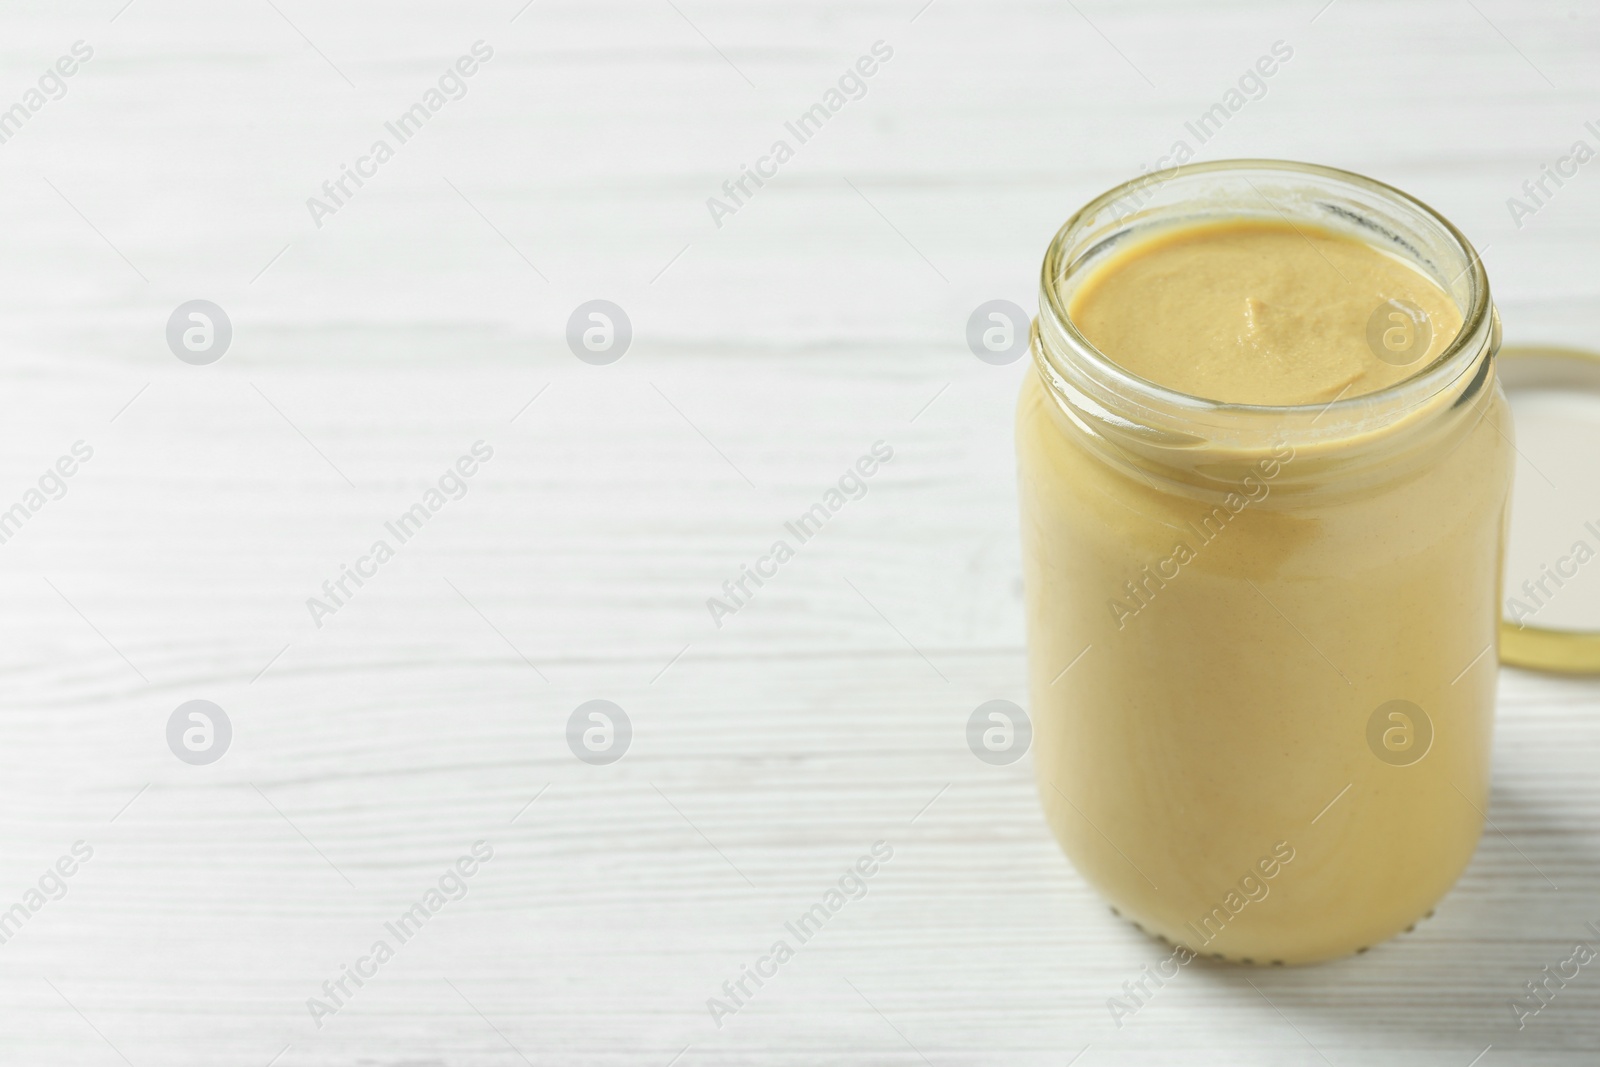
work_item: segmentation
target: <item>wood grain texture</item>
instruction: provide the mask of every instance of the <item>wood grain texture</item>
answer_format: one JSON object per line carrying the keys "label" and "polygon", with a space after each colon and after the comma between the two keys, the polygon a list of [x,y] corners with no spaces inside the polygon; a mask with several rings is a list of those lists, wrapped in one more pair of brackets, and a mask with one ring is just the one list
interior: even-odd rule
{"label": "wood grain texture", "polygon": [[[1432,201],[1484,248],[1509,337],[1584,344],[1600,329],[1600,171],[1584,170],[1519,229],[1504,203],[1596,119],[1600,16],[1578,5],[1432,2],[1003,3],[471,0],[461,5],[100,0],[10,5],[0,20],[0,109],[80,39],[95,56],[0,149],[0,509],[80,439],[95,456],[0,552],[0,665],[7,730],[0,751],[0,910],[81,839],[95,854],[0,950],[0,1061],[24,1065],[422,1065],[1233,1064],[1579,1065],[1600,1062],[1600,977],[1586,971],[1519,1033],[1506,1002],[1600,918],[1597,683],[1502,672],[1492,832],[1433,920],[1364,956],[1310,970],[1249,972],[1192,965],[1119,1029],[1105,1001],[1163,952],[1109,913],[1064,861],[1041,819],[1027,762],[991,769],[965,750],[965,717],[983,699],[1025,699],[1010,413],[1021,369],[981,365],[962,340],[967,314],[992,297],[1031,306],[1043,245],[1078,203],[1153,162],[1278,39],[1295,55],[1198,154],[1308,158],[1377,175]],[[895,457],[747,606],[717,629],[703,604],[879,439]],[[719,229],[704,204],[879,39],[895,53],[855,99]],[[705,1005],[878,839],[895,855],[737,1016],[715,1027]],[[495,457],[323,627],[304,604],[479,439]],[[320,229],[304,204],[480,38],[495,57]],[[305,1006],[479,839],[495,857],[320,1030]],[[236,333],[222,362],[193,368],[171,357],[162,330],[174,306],[197,297],[223,305]],[[607,768],[580,764],[564,741],[568,713],[595,697],[627,708],[635,733],[627,758]],[[636,338],[621,363],[587,367],[565,348],[566,316],[597,296],[627,308]],[[194,697],[226,708],[236,736],[219,764],[188,767],[165,748],[167,716]]]}

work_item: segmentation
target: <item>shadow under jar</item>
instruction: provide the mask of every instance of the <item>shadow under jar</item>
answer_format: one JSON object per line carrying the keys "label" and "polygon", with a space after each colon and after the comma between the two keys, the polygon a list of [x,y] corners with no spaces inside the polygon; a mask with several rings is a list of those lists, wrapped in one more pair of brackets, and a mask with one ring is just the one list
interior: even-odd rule
{"label": "shadow under jar", "polygon": [[[1036,777],[1049,824],[1074,865],[1126,918],[1198,954],[1258,964],[1309,962],[1356,952],[1410,927],[1446,893],[1472,857],[1488,804],[1501,572],[1513,456],[1509,411],[1493,369],[1500,334],[1483,267],[1463,235],[1429,207],[1389,186],[1343,171],[1266,160],[1189,165],[1116,188],[1089,204],[1060,230],[1046,253],[1029,373],[1019,401],[1017,429]],[[1321,405],[1271,406],[1222,403],[1178,393],[1127,372],[1089,343],[1067,315],[1077,286],[1128,244],[1169,227],[1216,220],[1290,221],[1364,241],[1413,265],[1442,288],[1461,312],[1462,328],[1440,355],[1394,386]]]}

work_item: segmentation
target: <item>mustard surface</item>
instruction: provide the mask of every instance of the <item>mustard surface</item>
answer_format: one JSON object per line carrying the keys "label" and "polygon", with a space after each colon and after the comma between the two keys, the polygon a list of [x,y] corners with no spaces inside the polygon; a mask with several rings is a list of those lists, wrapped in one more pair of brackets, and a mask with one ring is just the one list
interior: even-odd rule
{"label": "mustard surface", "polygon": [[[1148,380],[1191,395],[1225,402],[1274,405],[1306,404],[1373,392],[1410,376],[1442,352],[1462,324],[1452,299],[1434,282],[1408,264],[1365,243],[1310,226],[1242,221],[1184,227],[1138,243],[1102,264],[1076,291],[1068,313],[1089,341],[1123,367]],[[1375,315],[1382,321],[1375,343],[1390,345],[1388,360],[1375,354],[1368,327]],[[1389,303],[1403,299],[1422,314],[1421,321]]]}

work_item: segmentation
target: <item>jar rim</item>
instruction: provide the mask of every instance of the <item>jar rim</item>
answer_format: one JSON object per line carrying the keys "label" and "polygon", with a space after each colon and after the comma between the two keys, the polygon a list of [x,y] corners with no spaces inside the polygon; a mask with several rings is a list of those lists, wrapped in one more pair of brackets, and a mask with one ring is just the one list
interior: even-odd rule
{"label": "jar rim", "polygon": [[[1239,158],[1181,165],[1141,175],[1107,190],[1076,211],[1053,236],[1042,263],[1040,316],[1035,325],[1036,336],[1049,328],[1067,341],[1074,354],[1106,386],[1123,397],[1208,422],[1214,417],[1252,422],[1299,417],[1306,413],[1362,415],[1381,405],[1410,406],[1449,387],[1477,360],[1495,324],[1487,276],[1480,255],[1461,231],[1429,204],[1395,187],[1354,172],[1317,164],[1275,159]],[[1456,277],[1468,276],[1468,297],[1460,329],[1438,356],[1415,373],[1379,389],[1326,403],[1275,405],[1227,402],[1183,392],[1132,373],[1097,348],[1078,328],[1070,316],[1060,282],[1069,268],[1066,258],[1073,241],[1109,207],[1149,189],[1194,176],[1231,172],[1264,171],[1306,175],[1373,194],[1417,215],[1442,231],[1468,265]],[[1037,345],[1036,359],[1042,358],[1058,376],[1069,372],[1047,342]],[[1281,215],[1283,210],[1266,200]]]}

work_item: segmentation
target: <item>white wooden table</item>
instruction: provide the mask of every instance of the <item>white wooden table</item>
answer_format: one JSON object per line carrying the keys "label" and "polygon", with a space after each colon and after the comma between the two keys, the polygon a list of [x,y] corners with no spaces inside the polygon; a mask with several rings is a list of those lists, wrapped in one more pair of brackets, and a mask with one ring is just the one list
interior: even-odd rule
{"label": "white wooden table", "polygon": [[[1510,336],[1592,344],[1600,330],[1600,163],[1589,164],[1519,229],[1504,203],[1600,116],[1600,14],[1579,5],[1315,0],[1286,4],[636,1],[314,5],[301,0],[96,0],[11,5],[0,19],[0,110],[19,100],[80,39],[94,54],[0,146],[0,511],[81,440],[94,455],[1,546],[0,910],[23,903],[0,953],[0,1063],[32,1065],[970,1064],[1589,1064],[1600,1062],[1600,969],[1586,969],[1519,1033],[1507,1003],[1600,919],[1600,684],[1503,672],[1492,822],[1472,868],[1430,922],[1365,956],[1317,968],[1259,972],[1192,966],[1119,1030],[1105,1003],[1163,951],[1111,915],[1065,862],[1041,820],[1027,761],[990,768],[965,748],[965,718],[984,699],[1025,700],[1010,414],[1022,367],[980,364],[962,336],[972,308],[997,297],[1031,307],[1044,243],[1073,207],[1189,140],[1198,157],[1301,157],[1368,172],[1423,195],[1484,247]],[[894,459],[720,629],[705,606],[879,439]],[[881,39],[893,58],[719,228],[705,205]],[[319,628],[306,606],[480,439],[494,457]],[[720,1028],[706,1007],[880,839],[894,856]],[[494,55],[318,227],[307,205],[480,39]],[[635,337],[619,363],[580,363],[563,338],[573,308],[601,297],[625,308]],[[232,346],[207,367],[176,360],[163,334],[174,307],[214,300],[233,322]],[[592,698],[626,709],[633,740],[619,763],[589,766],[567,747],[568,715]],[[192,767],[167,748],[168,717],[195,698],[222,706],[234,733],[222,760]],[[1185,129],[1280,39],[1294,54],[1203,146]],[[478,840],[494,855],[403,945],[386,930]],[[320,1025],[306,1004],[382,938],[396,951]],[[93,855],[32,911],[26,895],[79,840]]]}

